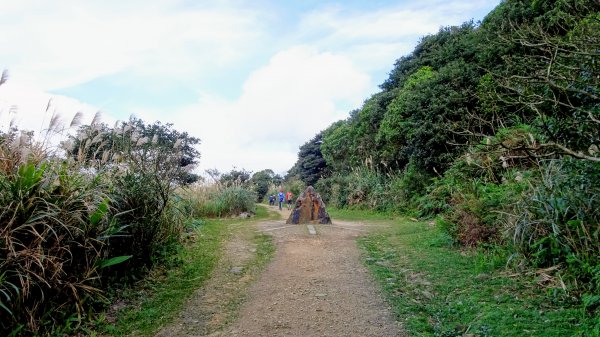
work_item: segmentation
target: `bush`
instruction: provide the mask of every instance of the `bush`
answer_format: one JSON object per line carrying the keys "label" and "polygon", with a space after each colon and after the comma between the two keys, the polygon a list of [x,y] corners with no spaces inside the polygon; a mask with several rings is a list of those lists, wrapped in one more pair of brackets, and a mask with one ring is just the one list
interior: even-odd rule
{"label": "bush", "polygon": [[178,243],[183,227],[183,214],[173,206],[174,189],[177,185],[190,180],[183,165],[193,163],[196,152],[191,146],[196,140],[157,123],[150,127],[136,119],[113,130],[103,125],[92,125],[81,128],[77,136],[64,143],[65,151],[32,141],[32,132],[11,131],[0,134],[0,335],[14,335],[51,334],[74,322],[78,322],[97,304],[102,304],[104,290],[127,277],[135,277],[168,255],[168,250]]}
{"label": "bush", "polygon": [[244,212],[255,213],[255,206],[256,195],[254,191],[241,187],[219,187],[215,185],[210,187],[204,186],[197,186],[184,189],[179,191],[180,203],[185,211],[195,218],[236,216]]}
{"label": "bush", "polygon": [[[111,259],[105,248],[106,240],[117,231],[108,219],[109,202],[99,179],[71,171],[68,166],[52,160],[40,161],[33,156],[24,157],[15,153],[26,148],[12,149],[6,144],[0,144],[0,155],[3,159],[0,174],[0,253],[0,336],[12,333],[25,335],[50,329],[70,318],[84,315],[87,306],[102,298],[98,270],[124,258]],[[44,153],[37,153],[37,158],[43,158]]]}
{"label": "bush", "polygon": [[336,208],[348,208],[369,209],[386,212],[410,212],[414,211],[420,197],[426,193],[426,187],[430,179],[428,175],[420,170],[414,165],[410,164],[402,173],[385,175],[372,169],[364,168],[355,169],[348,176],[335,176],[319,180],[316,187],[323,197],[325,202]]}
{"label": "bush", "polygon": [[550,160],[542,163],[542,174],[539,183],[531,185],[527,197],[522,199],[517,206],[517,219],[510,223],[510,232],[517,250],[535,266],[540,267],[562,266],[566,268],[567,280],[571,281],[571,285],[582,290],[590,300],[587,306],[592,309],[600,307],[600,163],[565,158]]}
{"label": "bush", "polygon": [[[530,182],[536,179],[535,171],[530,169],[534,166],[535,161],[528,158],[522,158],[521,153],[510,153],[498,144],[504,142],[518,142],[527,137],[522,129],[515,131],[506,130],[476,146],[454,162],[442,177],[435,178],[429,187],[427,196],[420,200],[421,215],[441,214],[445,221],[455,224],[445,227],[451,230],[449,233],[455,241],[463,245],[470,246],[492,242],[499,243],[504,240],[503,234],[505,223],[511,219],[517,203],[522,197]],[[517,156],[521,159],[506,159],[513,155]]]}
{"label": "bush", "polygon": [[173,207],[169,189],[165,192],[152,174],[130,172],[122,176],[114,177],[111,195],[113,215],[116,222],[122,229],[119,235],[108,240],[108,250],[114,255],[128,255],[133,256],[130,260],[119,266],[111,269],[112,273],[122,277],[137,277],[139,272],[143,272],[157,262],[161,261],[167,250],[176,248],[180,234],[183,230],[183,214]]}

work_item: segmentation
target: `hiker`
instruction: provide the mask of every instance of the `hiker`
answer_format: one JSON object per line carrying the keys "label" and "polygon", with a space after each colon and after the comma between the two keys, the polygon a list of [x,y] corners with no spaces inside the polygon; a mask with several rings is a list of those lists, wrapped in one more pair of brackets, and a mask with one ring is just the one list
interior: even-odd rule
{"label": "hiker", "polygon": [[279,210],[282,210],[282,204],[284,200],[284,195],[283,191],[281,191],[278,193],[279,201]]}
{"label": "hiker", "polygon": [[274,197],[273,195],[269,195],[269,205],[272,206],[274,205]]}
{"label": "hiker", "polygon": [[287,201],[287,209],[290,210],[291,208],[293,197],[293,193],[290,191],[288,191],[285,196]]}

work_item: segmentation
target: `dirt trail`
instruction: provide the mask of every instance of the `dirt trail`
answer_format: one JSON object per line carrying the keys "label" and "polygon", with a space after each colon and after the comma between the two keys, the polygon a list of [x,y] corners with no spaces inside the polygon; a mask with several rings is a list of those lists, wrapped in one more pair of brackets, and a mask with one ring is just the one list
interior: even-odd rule
{"label": "dirt trail", "polygon": [[[276,252],[272,261],[247,290],[246,301],[241,306],[237,319],[231,324],[212,332],[187,329],[187,336],[242,336],[255,337],[262,336],[343,337],[351,336],[370,337],[405,336],[402,327],[396,322],[367,271],[360,261],[360,254],[355,239],[374,227],[358,223],[342,223],[334,220],[334,225],[314,225],[317,235],[310,235],[306,225],[286,225],[284,220],[257,223],[258,230],[272,235],[276,246]],[[183,318],[193,316],[194,307],[200,308],[201,303],[186,308]],[[164,336],[175,331],[167,329],[160,336]],[[282,213],[285,220],[290,212],[284,209]],[[178,335],[184,336],[180,328]],[[206,297],[206,290],[201,297]],[[186,322],[179,322],[180,327]]]}

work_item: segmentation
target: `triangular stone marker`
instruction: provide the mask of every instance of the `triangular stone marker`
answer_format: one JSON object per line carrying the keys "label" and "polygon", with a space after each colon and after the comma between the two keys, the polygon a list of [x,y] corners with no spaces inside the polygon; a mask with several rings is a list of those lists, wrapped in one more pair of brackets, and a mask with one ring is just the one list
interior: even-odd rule
{"label": "triangular stone marker", "polygon": [[312,186],[308,186],[304,192],[297,198],[295,206],[286,222],[288,224],[303,224],[308,223],[331,224],[331,218],[325,209],[325,205],[320,196],[314,189]]}

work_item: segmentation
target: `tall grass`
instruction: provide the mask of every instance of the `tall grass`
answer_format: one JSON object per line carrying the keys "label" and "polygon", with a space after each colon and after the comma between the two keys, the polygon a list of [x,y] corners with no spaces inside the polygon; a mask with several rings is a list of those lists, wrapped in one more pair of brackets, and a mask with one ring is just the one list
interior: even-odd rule
{"label": "tall grass", "polygon": [[[73,329],[92,312],[106,301],[104,295],[107,288],[141,276],[156,263],[164,260],[178,244],[184,227],[184,215],[175,203],[174,195],[185,169],[181,167],[185,150],[185,138],[176,138],[180,134],[156,122],[151,128],[136,120],[119,124],[114,129],[101,124],[95,119],[91,125],[82,127],[76,136],[62,142],[65,151],[50,144],[48,135],[39,141],[34,140],[32,133],[13,130],[0,134],[0,336],[46,335],[56,333],[75,333],[63,328],[71,323]],[[58,119],[54,115],[50,122],[50,131],[59,130]],[[156,132],[155,136],[141,136],[142,132]],[[72,125],[77,125],[80,117],[76,116]]]}
{"label": "tall grass", "polygon": [[99,284],[99,269],[112,263],[104,250],[107,240],[115,231],[108,217],[109,202],[98,178],[71,171],[64,163],[50,159],[36,147],[27,147],[14,141],[18,134],[3,135],[0,147],[0,333],[4,334],[21,332],[25,334],[53,326],[73,315],[80,317],[85,314],[84,306],[98,299],[101,295]]}
{"label": "tall grass", "polygon": [[255,213],[256,209],[255,207],[256,193],[246,188],[239,186],[223,186],[216,184],[209,186],[192,186],[184,188],[178,191],[178,195],[180,199],[180,204],[189,216],[195,218],[205,218],[235,216],[244,212]]}
{"label": "tall grass", "polygon": [[327,203],[336,208],[345,208],[370,209],[385,212],[397,212],[412,213],[416,208],[419,200],[426,192],[426,188],[431,179],[428,175],[417,169],[413,164],[409,164],[402,172],[385,174],[367,167],[361,167],[354,169],[348,176],[337,176],[319,180],[316,186]]}
{"label": "tall grass", "polygon": [[596,163],[571,159],[543,161],[541,168],[541,179],[537,184],[531,185],[528,198],[524,198],[517,204],[515,220],[508,223],[508,231],[513,237],[516,249],[534,265],[538,267],[561,267],[565,270],[564,281],[570,283],[570,289],[577,289],[583,292],[584,303],[587,309],[593,311],[600,309],[600,164]]}

